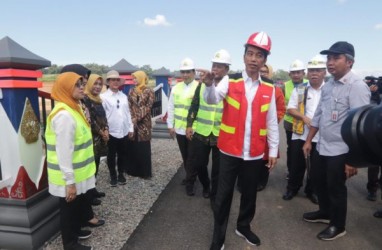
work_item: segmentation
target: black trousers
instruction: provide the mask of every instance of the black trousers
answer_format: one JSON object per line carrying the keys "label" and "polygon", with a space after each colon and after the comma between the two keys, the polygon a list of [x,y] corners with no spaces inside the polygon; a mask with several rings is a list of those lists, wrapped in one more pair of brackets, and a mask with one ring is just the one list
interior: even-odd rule
{"label": "black trousers", "polygon": [[118,174],[123,174],[127,166],[127,153],[128,155],[127,148],[127,136],[126,136],[122,138],[116,138],[110,135],[109,135],[107,160],[110,176],[113,180],[117,178],[116,165],[116,156],[117,158],[117,162]]}
{"label": "black trousers", "polygon": [[[184,166],[186,173],[186,177],[187,175],[187,162],[188,164],[187,160],[189,155],[190,150],[191,150],[190,146],[190,142],[185,135],[176,134],[176,138],[183,162],[183,166]],[[187,180],[187,177],[186,178]]]}
{"label": "black trousers", "polygon": [[69,246],[77,242],[79,233],[81,229],[81,225],[83,220],[89,220],[88,218],[91,217],[90,220],[94,216],[89,210],[87,205],[86,199],[84,193],[76,197],[73,201],[68,203],[64,198],[59,197],[60,219],[60,224],[62,239],[64,247]]}
{"label": "black trousers", "polygon": [[[382,187],[382,166],[374,166],[372,167],[368,167],[368,175],[367,190],[370,192],[377,192],[378,186],[379,185],[381,185]],[[381,168],[381,172],[380,170]]]}
{"label": "black trousers", "polygon": [[[288,182],[287,186],[287,190],[292,192],[297,193],[302,186],[305,173],[307,171],[306,166],[306,161],[303,152],[302,148],[305,142],[304,140],[291,140],[291,163]],[[313,187],[311,179],[311,168],[307,174],[306,183],[304,192],[308,195],[315,193]],[[312,152],[316,151],[316,143],[312,143]],[[310,160],[311,166],[315,164],[313,156]]]}
{"label": "black trousers", "polygon": [[288,175],[290,172],[290,168],[292,163],[291,162],[291,146],[292,136],[293,132],[291,131],[285,130],[286,136],[287,149],[286,153],[287,159],[287,165]]}
{"label": "black trousers", "polygon": [[256,207],[257,189],[258,176],[262,163],[262,159],[259,160],[245,161],[243,159],[229,156],[220,152],[220,165],[218,181],[218,187],[215,202],[214,225],[213,240],[213,244],[219,246],[224,243],[228,220],[232,201],[235,184],[237,178],[239,175],[241,188],[241,194],[239,215],[237,219],[237,228],[242,229],[250,229],[250,224],[255,214]]}
{"label": "black trousers", "polygon": [[341,229],[345,228],[347,209],[347,192],[346,181],[345,166],[346,154],[335,156],[325,156],[319,155],[317,151],[315,151],[312,156],[316,158],[318,164],[312,165],[312,180],[315,187],[319,203],[319,207],[320,211],[330,216],[330,225],[333,225]]}
{"label": "black trousers", "polygon": [[[197,175],[199,179],[204,188],[209,188],[212,182],[211,191],[211,198],[216,197],[218,179],[219,167],[220,164],[219,159],[220,154],[219,150],[216,146],[212,146],[208,145],[196,138],[193,138],[189,145],[190,149],[189,155],[186,166],[188,167],[187,174],[187,183],[193,185],[196,179]],[[212,150],[212,158],[211,181],[208,175],[208,170],[209,156]]]}

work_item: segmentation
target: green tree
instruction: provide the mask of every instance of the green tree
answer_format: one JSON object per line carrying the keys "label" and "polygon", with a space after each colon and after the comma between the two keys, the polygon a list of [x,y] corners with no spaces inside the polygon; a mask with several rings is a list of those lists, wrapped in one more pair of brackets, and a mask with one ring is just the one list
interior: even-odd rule
{"label": "green tree", "polygon": [[149,78],[153,78],[152,77],[153,70],[150,65],[142,65],[144,66],[140,67],[140,70],[144,71],[148,76]]}
{"label": "green tree", "polygon": [[289,74],[289,72],[279,69],[280,70],[275,71],[273,75],[273,80],[280,80],[284,81],[284,82],[289,80],[290,79]]}

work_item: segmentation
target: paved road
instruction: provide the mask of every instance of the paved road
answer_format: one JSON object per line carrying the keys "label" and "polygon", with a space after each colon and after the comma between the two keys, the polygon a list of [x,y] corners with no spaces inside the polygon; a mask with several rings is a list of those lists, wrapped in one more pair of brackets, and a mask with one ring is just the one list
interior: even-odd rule
{"label": "paved road", "polygon": [[[334,241],[326,242],[318,240],[315,236],[327,226],[323,224],[306,223],[301,219],[304,212],[316,210],[318,207],[305,198],[302,190],[292,201],[284,201],[281,197],[286,185],[285,175],[286,171],[285,157],[285,146],[282,146],[281,151],[282,159],[280,159],[277,167],[271,174],[267,188],[258,194],[257,211],[251,226],[254,231],[260,237],[262,244],[259,248],[264,250],[273,249],[308,249],[315,250],[332,249],[336,250],[347,249],[382,249],[382,219],[376,219],[372,215],[377,208],[382,208],[381,199],[376,202],[367,201],[365,184],[367,180],[366,169],[360,169],[359,174],[348,181],[348,197],[347,235]],[[209,201],[201,196],[201,185],[197,184],[196,196],[192,197],[186,196],[184,186],[179,185],[184,176],[184,172],[181,168],[169,184],[124,246],[123,249],[138,250],[156,249],[161,250],[209,249],[213,228],[213,219]],[[256,249],[234,234],[236,218],[238,214],[239,194],[235,192],[226,236],[225,249],[229,250]]]}

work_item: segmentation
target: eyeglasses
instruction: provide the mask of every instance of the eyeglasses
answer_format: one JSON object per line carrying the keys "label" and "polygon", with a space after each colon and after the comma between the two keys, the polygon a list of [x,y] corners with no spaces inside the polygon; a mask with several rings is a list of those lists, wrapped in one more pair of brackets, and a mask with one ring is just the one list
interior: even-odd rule
{"label": "eyeglasses", "polygon": [[79,80],[81,81],[78,81],[75,85],[75,87],[79,88],[84,87],[85,87],[86,83],[86,82]]}
{"label": "eyeglasses", "polygon": [[117,108],[118,110],[120,106],[119,105],[120,102],[117,98]]}

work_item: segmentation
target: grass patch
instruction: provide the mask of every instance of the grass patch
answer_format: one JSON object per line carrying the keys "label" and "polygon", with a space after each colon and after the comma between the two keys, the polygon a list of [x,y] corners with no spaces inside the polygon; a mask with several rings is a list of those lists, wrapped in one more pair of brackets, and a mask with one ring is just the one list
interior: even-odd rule
{"label": "grass patch", "polygon": [[56,78],[57,78],[57,74],[44,74],[43,77],[38,79],[39,81],[46,82],[55,82]]}

